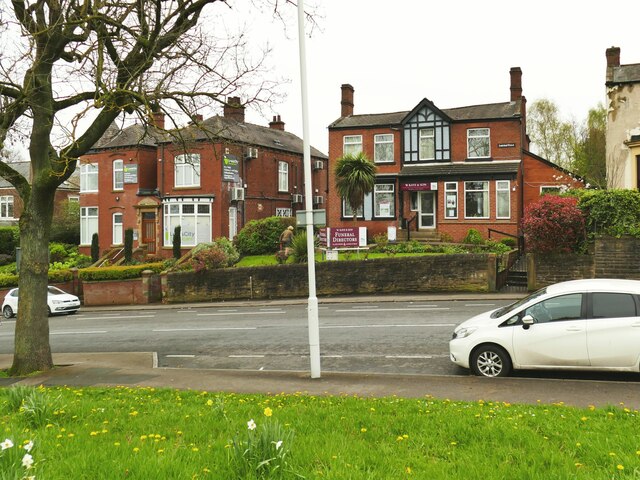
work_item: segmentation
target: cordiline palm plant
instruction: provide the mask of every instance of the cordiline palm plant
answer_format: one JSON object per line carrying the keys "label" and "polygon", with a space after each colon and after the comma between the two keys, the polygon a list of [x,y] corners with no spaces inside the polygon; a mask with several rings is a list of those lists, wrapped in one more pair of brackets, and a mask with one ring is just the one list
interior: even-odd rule
{"label": "cordiline palm plant", "polygon": [[372,192],[375,184],[375,175],[377,168],[367,157],[362,151],[356,154],[348,154],[344,155],[337,160],[334,171],[336,187],[338,194],[348,202],[352,210],[353,214],[354,222],[357,221],[357,211],[363,204],[365,194]]}

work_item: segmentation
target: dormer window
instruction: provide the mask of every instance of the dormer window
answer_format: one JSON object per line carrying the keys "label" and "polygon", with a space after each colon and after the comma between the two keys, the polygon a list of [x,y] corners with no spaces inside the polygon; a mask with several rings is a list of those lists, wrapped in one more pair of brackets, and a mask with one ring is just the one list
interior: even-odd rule
{"label": "dormer window", "polygon": [[481,158],[490,158],[490,128],[475,128],[473,129],[468,129],[467,134],[468,158],[472,159]]}

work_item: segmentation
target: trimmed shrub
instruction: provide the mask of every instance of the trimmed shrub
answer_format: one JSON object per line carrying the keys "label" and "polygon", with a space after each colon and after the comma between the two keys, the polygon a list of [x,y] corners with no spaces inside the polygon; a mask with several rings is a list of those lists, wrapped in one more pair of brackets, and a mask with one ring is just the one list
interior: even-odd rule
{"label": "trimmed shrub", "polygon": [[133,257],[133,229],[128,227],[125,231],[124,240],[124,262],[131,265]]}
{"label": "trimmed shrub", "polygon": [[191,264],[196,272],[204,270],[228,267],[236,263],[239,259],[239,254],[231,241],[224,237],[220,237],[213,242],[200,244],[193,249],[191,259]]}
{"label": "trimmed shrub", "polygon": [[99,247],[99,240],[98,233],[94,233],[92,236],[91,247],[91,255],[92,263],[96,263],[99,259],[100,258]]}
{"label": "trimmed shrub", "polygon": [[59,243],[55,242],[49,243],[49,259],[50,263],[63,262],[69,255],[64,244]]}
{"label": "trimmed shrub", "polygon": [[173,257],[177,260],[181,258],[181,226],[179,225],[174,228],[172,243],[173,247]]}
{"label": "trimmed shrub", "polygon": [[281,234],[287,227],[291,225],[295,227],[295,218],[289,217],[274,217],[276,216],[258,220],[253,220],[249,222],[238,233],[234,241],[234,243],[240,255],[260,255],[274,253],[279,249],[279,239]]}
{"label": "trimmed shrub", "polygon": [[563,252],[572,252],[577,251],[582,247],[586,237],[585,230],[585,220],[582,212],[577,205],[577,199],[573,197],[561,197],[554,195],[546,195],[526,208],[522,224],[525,240],[526,251],[540,253]]}
{"label": "trimmed shrub", "polygon": [[144,270],[150,270],[156,273],[160,273],[163,269],[164,265],[162,261],[154,263],[126,266],[98,267],[90,267],[79,271],[79,276],[81,280],[88,281],[113,280],[122,280],[136,278],[140,278]]}
{"label": "trimmed shrub", "polygon": [[484,245],[485,241],[479,231],[472,228],[468,230],[468,231],[465,237],[461,243],[476,245]]}

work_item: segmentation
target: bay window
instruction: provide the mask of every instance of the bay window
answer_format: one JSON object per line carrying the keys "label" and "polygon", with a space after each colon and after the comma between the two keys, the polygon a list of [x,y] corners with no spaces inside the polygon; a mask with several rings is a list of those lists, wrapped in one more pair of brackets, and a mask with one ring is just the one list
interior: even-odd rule
{"label": "bay window", "polygon": [[457,204],[458,198],[458,186],[457,182],[445,182],[445,218],[453,219],[458,217],[458,208]]}
{"label": "bay window", "polygon": [[98,232],[98,207],[80,207],[80,245],[91,245],[93,234]]}
{"label": "bay window", "polygon": [[200,243],[206,243],[211,242],[212,223],[211,218],[211,203],[172,202],[164,205],[164,246],[173,246],[173,234],[177,226],[181,226],[181,245],[185,247],[193,247]]}

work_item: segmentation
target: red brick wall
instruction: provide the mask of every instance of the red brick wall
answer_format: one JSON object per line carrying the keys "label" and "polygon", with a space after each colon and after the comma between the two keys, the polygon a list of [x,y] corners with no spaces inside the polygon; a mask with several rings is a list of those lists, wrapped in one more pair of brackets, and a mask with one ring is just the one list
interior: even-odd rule
{"label": "red brick wall", "polygon": [[568,186],[572,188],[584,188],[584,182],[578,179],[573,178],[544,160],[540,160],[534,156],[525,154],[523,160],[525,173],[524,190],[524,207],[536,201],[540,198],[540,188],[543,186]]}

